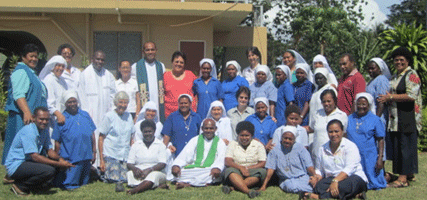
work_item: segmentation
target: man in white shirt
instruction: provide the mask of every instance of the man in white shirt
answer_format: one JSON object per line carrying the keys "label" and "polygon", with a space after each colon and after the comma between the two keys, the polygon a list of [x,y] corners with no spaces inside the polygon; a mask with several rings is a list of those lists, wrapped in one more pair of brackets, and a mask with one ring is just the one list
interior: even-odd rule
{"label": "man in white shirt", "polygon": [[[81,109],[88,112],[96,126],[96,127],[100,127],[102,122],[103,117],[113,108],[113,100],[116,93],[115,83],[115,79],[111,72],[110,72],[104,68],[105,54],[99,50],[94,53],[92,60],[92,63],[81,73],[79,83],[78,89],[78,93],[81,103]],[[96,146],[98,146],[99,131],[95,130]],[[95,167],[99,166],[99,154],[97,151],[97,158],[94,164]]]}
{"label": "man in white shirt", "polygon": [[200,187],[221,182],[220,174],[224,167],[224,163],[226,147],[225,143],[217,136],[214,135],[217,128],[214,120],[210,119],[205,119],[202,126],[203,133],[191,139],[174,161],[172,168],[172,172],[177,182],[176,189],[180,189],[185,187],[194,186]]}
{"label": "man in white shirt", "polygon": [[164,101],[163,78],[163,73],[165,72],[165,68],[164,64],[156,60],[156,54],[157,50],[156,46],[154,42],[146,42],[143,46],[143,56],[145,57],[140,60],[132,65],[132,71],[131,76],[137,80],[140,98],[140,102],[137,102],[137,108],[136,112],[137,114],[147,101],[154,101],[159,109],[160,119],[161,123],[165,121],[164,112]]}
{"label": "man in white shirt", "polygon": [[75,54],[75,50],[74,49],[70,44],[63,44],[58,47],[57,54],[60,55],[66,60],[67,64],[62,75],[62,76],[65,80],[66,84],[67,82],[68,89],[73,90],[77,90],[80,76],[81,72],[80,70],[71,64],[71,62]]}

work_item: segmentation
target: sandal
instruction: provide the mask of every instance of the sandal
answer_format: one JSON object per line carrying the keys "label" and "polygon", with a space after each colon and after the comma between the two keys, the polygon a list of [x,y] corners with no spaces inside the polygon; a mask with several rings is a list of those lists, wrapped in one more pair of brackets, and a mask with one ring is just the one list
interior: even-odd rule
{"label": "sandal", "polygon": [[409,183],[407,182],[403,182],[399,180],[397,180],[393,182],[388,184],[387,185],[388,188],[399,188],[408,187],[409,185]]}
{"label": "sandal", "polygon": [[390,183],[396,181],[398,178],[399,177],[390,172],[385,172],[384,176],[386,181],[388,182],[386,183]]}
{"label": "sandal", "polygon": [[407,180],[411,182],[416,182],[417,179],[416,178],[413,174],[411,175],[407,175]]}

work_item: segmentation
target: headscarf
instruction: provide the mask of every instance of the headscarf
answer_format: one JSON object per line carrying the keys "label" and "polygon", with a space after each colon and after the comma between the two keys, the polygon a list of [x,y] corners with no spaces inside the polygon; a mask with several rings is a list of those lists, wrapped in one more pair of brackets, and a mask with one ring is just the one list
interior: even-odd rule
{"label": "headscarf", "polygon": [[[326,76],[327,82],[327,84],[332,84],[332,82],[330,78],[330,75],[328,69],[324,68],[317,68],[316,70],[315,68],[314,74],[314,78],[316,74],[322,74],[325,78]],[[316,84],[315,82],[312,84]]]}
{"label": "headscarf", "polygon": [[258,65],[255,70],[255,77],[257,73],[261,71],[265,73],[267,77],[267,81],[271,81],[272,79],[272,77],[269,67],[265,65]]}
{"label": "headscarf", "polygon": [[281,70],[286,74],[287,78],[288,80],[290,75],[290,70],[288,66],[286,65],[279,65],[274,69],[280,69]]}
{"label": "headscarf", "polygon": [[[296,64],[307,64],[307,63],[303,57],[297,52],[294,50],[289,49],[285,52],[291,52],[296,60],[295,63]],[[282,64],[284,64],[283,61]]]}
{"label": "headscarf", "polygon": [[326,69],[327,67],[328,72],[334,74],[334,73],[331,69],[328,63],[326,58],[323,55],[319,54],[317,55],[313,58],[313,67],[314,69],[314,64],[317,62],[322,62],[323,65]]}
{"label": "headscarf", "polygon": [[65,69],[66,65],[67,67],[67,63],[65,59],[60,55],[55,55],[48,61],[42,70],[39,75],[40,80],[44,80],[45,77],[52,72],[52,71],[57,64],[63,64]]}
{"label": "headscarf", "polygon": [[142,121],[145,120],[145,112],[148,110],[146,109],[155,110],[156,112],[156,114],[153,120],[154,120],[155,123],[159,122],[159,115],[156,103],[152,101],[147,101],[149,102],[146,102],[141,110],[138,115],[137,118],[136,122]]}
{"label": "headscarf", "polygon": [[363,97],[367,99],[368,102],[370,107],[370,110],[375,116],[376,112],[376,108],[374,103],[374,99],[371,94],[370,94],[366,92],[362,92],[357,94],[355,99],[354,104],[356,107],[355,111],[356,110],[357,112],[357,100]]}
{"label": "headscarf", "polygon": [[178,100],[183,96],[185,96],[189,98],[190,102],[190,104],[193,100],[191,96],[192,95],[186,94],[181,94],[180,96],[179,94]]}
{"label": "headscarf", "polygon": [[222,102],[218,100],[215,101],[210,104],[210,107],[208,112],[206,118],[209,118],[214,119],[212,115],[211,116],[211,112],[214,107],[221,107],[222,111],[223,111],[221,117],[222,118],[223,118],[227,117],[226,112],[226,110]]}
{"label": "headscarf", "polygon": [[380,69],[383,75],[387,77],[387,79],[391,80],[391,74],[387,65],[384,61],[383,59],[376,57],[377,58],[373,58],[369,61],[372,61],[376,63]]}
{"label": "headscarf", "polygon": [[267,107],[267,112],[269,115],[269,102],[267,98],[265,97],[258,97],[254,99],[254,105],[256,108],[257,103],[261,102],[265,104]]}
{"label": "headscarf", "polygon": [[76,98],[78,103],[78,106],[80,106],[80,101],[78,97],[78,93],[74,90],[67,90],[63,92],[61,100],[60,108],[59,108],[61,113],[66,109],[65,104],[70,98]]}
{"label": "headscarf", "polygon": [[[213,60],[209,58],[204,58],[199,62],[200,68],[201,68],[204,63],[206,63],[210,64],[212,70],[211,71],[210,75],[216,79],[217,79],[217,73],[216,66]],[[200,77],[202,76],[201,71],[200,69]]]}
{"label": "headscarf", "polygon": [[235,66],[235,67],[237,71],[237,72],[236,76],[241,75],[241,67],[237,61],[233,60],[229,61],[226,63],[226,70],[230,64],[231,65]]}
{"label": "headscarf", "polygon": [[312,84],[313,82],[313,75],[310,69],[310,66],[308,64],[304,63],[299,63],[301,64],[296,64],[296,68],[295,71],[299,69],[302,69],[307,75],[307,80],[309,80]]}
{"label": "headscarf", "polygon": [[282,128],[281,135],[282,135],[284,134],[282,133],[289,132],[293,134],[295,138],[299,136],[297,135],[299,135],[296,127],[294,126],[286,125],[286,126]]}

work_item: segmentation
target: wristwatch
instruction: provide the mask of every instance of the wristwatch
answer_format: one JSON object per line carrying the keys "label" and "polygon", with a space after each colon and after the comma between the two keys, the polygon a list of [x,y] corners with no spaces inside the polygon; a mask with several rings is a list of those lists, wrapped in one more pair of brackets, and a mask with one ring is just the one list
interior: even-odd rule
{"label": "wristwatch", "polygon": [[335,179],[332,179],[332,182],[334,182],[338,183],[339,181]]}

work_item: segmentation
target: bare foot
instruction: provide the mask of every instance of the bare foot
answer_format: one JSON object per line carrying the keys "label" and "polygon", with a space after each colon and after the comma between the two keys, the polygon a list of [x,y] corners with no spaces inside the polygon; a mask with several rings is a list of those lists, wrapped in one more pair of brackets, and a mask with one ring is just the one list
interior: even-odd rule
{"label": "bare foot", "polygon": [[169,190],[170,189],[168,185],[166,184],[162,184],[157,187],[163,189],[168,189]]}
{"label": "bare foot", "polygon": [[191,185],[187,183],[179,182],[176,184],[176,190],[178,190],[186,187],[190,187]]}

